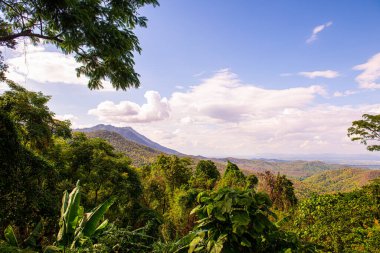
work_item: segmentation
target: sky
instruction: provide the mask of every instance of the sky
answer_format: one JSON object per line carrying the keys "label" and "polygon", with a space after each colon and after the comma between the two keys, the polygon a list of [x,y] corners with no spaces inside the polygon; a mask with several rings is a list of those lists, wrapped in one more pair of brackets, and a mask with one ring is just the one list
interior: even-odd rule
{"label": "sky", "polygon": [[87,127],[101,123],[119,126],[130,126],[152,140],[186,154],[212,156],[252,157],[261,154],[365,154],[369,152],[359,143],[353,143],[347,136],[347,128],[364,113],[380,114],[380,0],[340,0],[300,1],[286,0],[224,1],[210,0],[206,1],[160,0],[160,7],[144,7],[138,11],[149,19],[148,28],[138,28],[135,32],[143,49],[142,54],[135,57],[135,69],[140,74],[141,88],[124,91],[114,91],[106,81],[104,90],[92,91],[86,87],[87,79],[76,77],[75,68],[77,64],[72,55],[65,55],[50,45],[31,46],[27,41],[20,40],[16,50],[2,49],[9,68],[8,77],[28,88],[52,96],[49,106],[59,119],[70,119],[74,128]]}

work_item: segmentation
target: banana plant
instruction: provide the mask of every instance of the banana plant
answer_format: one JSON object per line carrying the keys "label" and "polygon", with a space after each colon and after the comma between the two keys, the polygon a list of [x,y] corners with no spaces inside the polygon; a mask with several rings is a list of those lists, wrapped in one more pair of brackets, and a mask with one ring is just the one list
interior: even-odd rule
{"label": "banana plant", "polygon": [[4,236],[6,240],[9,245],[19,249],[24,248],[28,248],[28,249],[32,248],[36,248],[38,247],[37,242],[39,238],[40,238],[42,233],[43,225],[42,226],[43,221],[41,220],[37,225],[29,236],[25,240],[20,243],[15,234],[13,229],[11,225],[8,225],[6,229],[4,231]]}
{"label": "banana plant", "polygon": [[89,212],[85,213],[83,208],[80,204],[80,183],[78,181],[75,187],[70,194],[65,190],[62,200],[60,223],[59,222],[60,228],[57,237],[57,241],[55,246],[48,246],[45,250],[45,252],[58,252],[65,251],[66,248],[75,249],[80,246],[80,244],[89,239],[95,234],[105,228],[108,224],[108,220],[103,221],[99,226],[99,223],[109,208],[114,203],[115,199],[112,197]]}

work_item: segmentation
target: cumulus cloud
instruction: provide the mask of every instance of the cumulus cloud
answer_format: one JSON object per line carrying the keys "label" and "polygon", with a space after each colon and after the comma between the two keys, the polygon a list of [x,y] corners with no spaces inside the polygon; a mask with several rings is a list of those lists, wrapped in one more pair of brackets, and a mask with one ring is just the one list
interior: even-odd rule
{"label": "cumulus cloud", "polygon": [[[157,120],[147,120],[140,106],[130,101],[125,101],[118,104],[107,102],[104,110],[102,103],[90,113],[97,116],[103,122],[128,124],[149,138],[161,144],[188,154],[212,156],[250,156],[260,153],[308,153],[335,152],[358,153],[365,150],[360,144],[352,143],[346,135],[347,129],[353,120],[359,119],[363,113],[373,113],[380,112],[380,104],[349,106],[337,106],[326,104],[318,104],[316,97],[325,96],[325,91],[323,87],[317,85],[284,89],[267,89],[243,82],[237,76],[226,68],[186,90],[176,91],[163,104],[155,103],[157,109],[151,109],[151,118]],[[157,92],[157,101],[163,101]],[[151,122],[143,125],[142,122]]]}
{"label": "cumulus cloud", "polygon": [[329,78],[329,79],[338,77],[339,75],[340,74],[336,71],[330,70],[326,70],[322,71],[317,71],[303,72],[299,72],[298,75],[306,77],[312,79],[320,77],[325,78]]}
{"label": "cumulus cloud", "polygon": [[316,26],[313,30],[311,35],[306,41],[306,43],[310,44],[311,43],[315,41],[318,37],[318,34],[324,30],[328,27],[332,25],[333,24],[330,20],[330,22],[328,22],[324,24]]}
{"label": "cumulus cloud", "polygon": [[154,91],[147,91],[144,96],[146,99],[146,103],[141,106],[133,102],[129,101],[122,101],[117,104],[111,101],[105,101],[101,103],[94,109],[89,110],[88,114],[96,116],[102,121],[109,123],[114,123],[118,124],[123,123],[144,123],[148,122],[159,121],[168,118],[170,110],[169,104],[166,98],[162,98],[158,92]]}
{"label": "cumulus cloud", "polygon": [[380,87],[380,53],[378,53],[373,56],[365,63],[358,65],[353,68],[355,70],[360,70],[363,72],[356,77],[356,81],[358,82],[360,88],[367,89],[379,89]]}
{"label": "cumulus cloud", "polygon": [[[7,75],[8,78],[19,83],[24,82],[31,81],[42,84],[55,83],[81,85],[87,86],[88,82],[88,78],[82,76],[78,78],[75,70],[79,65],[72,55],[68,55],[55,51],[48,51],[46,47],[41,45],[35,46],[27,42],[23,43],[19,43],[14,51],[10,49],[6,61],[9,67]],[[105,90],[102,91],[107,91],[112,90],[112,86],[108,81],[104,81]]]}
{"label": "cumulus cloud", "polygon": [[187,92],[175,92],[170,99],[170,104],[172,108],[181,108],[181,114],[189,115],[193,115],[201,120],[206,117],[212,120],[226,122],[238,122],[244,119],[254,118],[264,113],[270,113],[284,107],[288,108],[303,106],[307,105],[316,95],[321,95],[325,93],[323,87],[319,86],[302,87],[279,90],[270,90],[257,87],[258,86],[244,84],[238,79],[236,75],[227,70],[221,70],[212,77],[203,81],[201,85],[195,86]]}

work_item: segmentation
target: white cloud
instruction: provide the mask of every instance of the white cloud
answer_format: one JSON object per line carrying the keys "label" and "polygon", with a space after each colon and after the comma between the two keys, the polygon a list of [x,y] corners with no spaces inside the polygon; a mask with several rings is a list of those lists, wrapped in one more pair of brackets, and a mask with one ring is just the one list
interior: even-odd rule
{"label": "white cloud", "polygon": [[140,123],[145,122],[159,121],[168,118],[170,110],[168,102],[166,98],[162,98],[158,92],[154,91],[147,91],[144,96],[146,98],[147,102],[141,106],[133,102],[127,101],[123,101],[117,104],[111,101],[105,101],[101,103],[94,109],[89,110],[88,114],[96,116],[102,121],[109,123],[119,124],[126,123]]}
{"label": "white cloud", "polygon": [[[55,51],[48,51],[45,46],[39,45],[35,46],[27,42],[23,43],[19,43],[15,50],[11,50],[6,60],[9,67],[7,77],[12,80],[21,83],[32,81],[41,84],[56,83],[80,85],[88,86],[88,78],[82,76],[78,78],[75,69],[80,66],[75,60],[72,55],[68,55]],[[106,88],[100,91],[108,91],[113,90],[111,85],[108,81],[104,81],[104,86]]]}
{"label": "white cloud", "polygon": [[328,22],[324,24],[316,26],[313,30],[311,35],[306,41],[306,43],[311,43],[315,41],[318,37],[318,34],[328,27],[332,25],[333,24],[330,20],[330,22]]}
{"label": "white cloud", "polygon": [[356,94],[359,92],[355,90],[347,90],[342,92],[338,91],[334,92],[333,96],[336,97],[344,97]]}
{"label": "white cloud", "polygon": [[[129,101],[124,101],[117,105],[109,101],[109,111],[98,110],[101,104],[94,110],[103,112],[98,119],[104,122],[128,124],[149,138],[161,144],[188,154],[212,156],[251,156],[258,153],[325,153],[330,152],[355,153],[366,152],[360,144],[351,142],[346,135],[347,129],[353,120],[359,119],[363,113],[372,113],[380,110],[380,104],[353,106],[335,106],[327,104],[316,104],[316,97],[325,95],[325,90],[320,86],[314,86],[283,89],[266,89],[242,82],[236,75],[227,70],[221,70],[211,77],[202,81],[188,90],[174,92],[166,102],[171,109],[166,116],[146,124],[140,124],[149,120],[141,120],[136,123],[130,123],[134,114],[126,114],[121,105],[133,103]],[[157,104],[156,109],[152,109],[156,116],[162,105]],[[137,108],[143,107],[135,104]]]}
{"label": "white cloud", "polygon": [[358,65],[353,68],[355,70],[362,70],[363,72],[356,77],[356,81],[359,83],[359,87],[365,89],[379,89],[380,87],[380,53],[377,53],[369,59],[366,63]]}
{"label": "white cloud", "polygon": [[329,79],[338,77],[339,75],[340,74],[336,71],[330,70],[326,70],[322,71],[318,71],[304,72],[299,72],[298,75],[306,77],[312,79],[319,77],[325,78],[329,78]]}
{"label": "white cloud", "polygon": [[62,115],[55,115],[55,118],[62,121],[67,120],[71,121],[79,119],[78,118],[78,117],[72,114],[66,114]]}

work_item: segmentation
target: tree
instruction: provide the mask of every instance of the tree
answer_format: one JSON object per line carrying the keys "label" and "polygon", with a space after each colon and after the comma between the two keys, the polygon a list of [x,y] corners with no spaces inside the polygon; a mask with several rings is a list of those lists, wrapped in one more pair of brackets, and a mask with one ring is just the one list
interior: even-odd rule
{"label": "tree", "polygon": [[276,177],[274,174],[269,171],[264,171],[266,172],[258,174],[260,178],[259,183],[259,189],[267,193],[273,203],[273,207],[282,211],[288,210],[297,204],[297,199],[295,195],[294,190],[293,184],[285,175],[281,175],[278,173]]}
{"label": "tree", "polygon": [[187,158],[180,158],[174,155],[171,156],[161,155],[157,157],[156,163],[155,161],[154,166],[160,173],[162,173],[165,179],[165,182],[168,188],[169,193],[172,194],[175,188],[179,188],[183,185],[187,185],[192,175],[192,171],[190,167],[191,161]]}
{"label": "tree", "polygon": [[310,198],[303,200],[296,208],[289,230],[294,231],[303,240],[320,245],[324,248],[321,252],[378,252],[378,245],[380,245],[380,233],[379,218],[380,220],[379,200],[380,186],[379,181],[374,181],[370,185],[366,186],[361,189],[346,193],[315,195]]}
{"label": "tree", "polygon": [[[6,225],[13,224],[17,226],[22,237],[26,236],[28,227],[36,225],[39,220],[43,217],[53,218],[58,210],[57,200],[59,194],[56,190],[57,172],[44,158],[36,154],[29,149],[23,146],[17,133],[15,125],[7,114],[0,111],[0,208],[0,230],[3,230]],[[47,220],[48,224],[51,221]]]}
{"label": "tree", "polygon": [[372,151],[380,151],[380,145],[371,143],[380,142],[380,115],[376,115],[362,114],[362,120],[353,121],[351,126],[348,130],[348,137],[350,137],[352,141],[359,141],[363,144],[367,146],[367,150]]}
{"label": "tree", "polygon": [[200,160],[197,165],[193,176],[191,180],[191,183],[193,187],[205,189],[211,189],[215,186],[216,181],[220,179],[220,173],[217,168],[215,164],[210,160]]}
{"label": "tree", "polygon": [[249,189],[255,189],[253,188],[257,187],[259,181],[257,177],[256,176],[252,174],[252,175],[247,176],[246,179],[246,188]]}
{"label": "tree", "polygon": [[244,189],[246,185],[246,178],[237,165],[228,161],[227,162],[227,166],[222,179],[219,183],[218,186],[219,188],[224,187],[228,187],[235,188]]}
{"label": "tree", "polygon": [[82,133],[74,133],[72,139],[68,139],[61,155],[64,162],[64,167],[60,171],[62,182],[73,186],[80,179],[82,187],[83,203],[85,208],[92,208],[112,196],[118,197],[118,201],[109,213],[109,216],[122,225],[135,225],[140,214],[138,209],[141,209],[140,200],[143,188],[139,177],[137,173],[130,165],[130,160],[126,157],[119,153],[115,152],[113,147],[105,140],[98,138],[88,138]]}
{"label": "tree", "polygon": [[14,123],[23,144],[40,153],[45,151],[53,144],[53,135],[66,138],[71,137],[70,122],[66,121],[60,121],[54,118],[54,113],[48,108],[47,104],[51,97],[43,95],[41,92],[35,92],[29,91],[15,83],[9,82],[10,90],[5,92],[0,97],[0,111],[7,113]]}
{"label": "tree", "polygon": [[[137,74],[134,69],[134,52],[141,52],[138,39],[132,31],[137,27],[147,27],[147,18],[138,14],[138,9],[146,5],[158,6],[158,2],[154,0],[108,0],[86,1],[75,0],[71,1],[59,0],[54,1],[48,0],[28,0],[24,1],[12,0],[1,0],[0,5],[1,16],[0,23],[0,45],[10,48],[14,48],[18,38],[29,38],[34,44],[41,40],[53,44],[65,54],[74,54],[76,61],[82,65],[77,70],[77,76],[84,75],[89,78],[88,88],[93,89],[103,88],[102,81],[109,79],[114,88],[125,90],[130,87],[138,87],[140,83]],[[4,72],[6,67],[0,54],[0,79],[5,80]]]}

